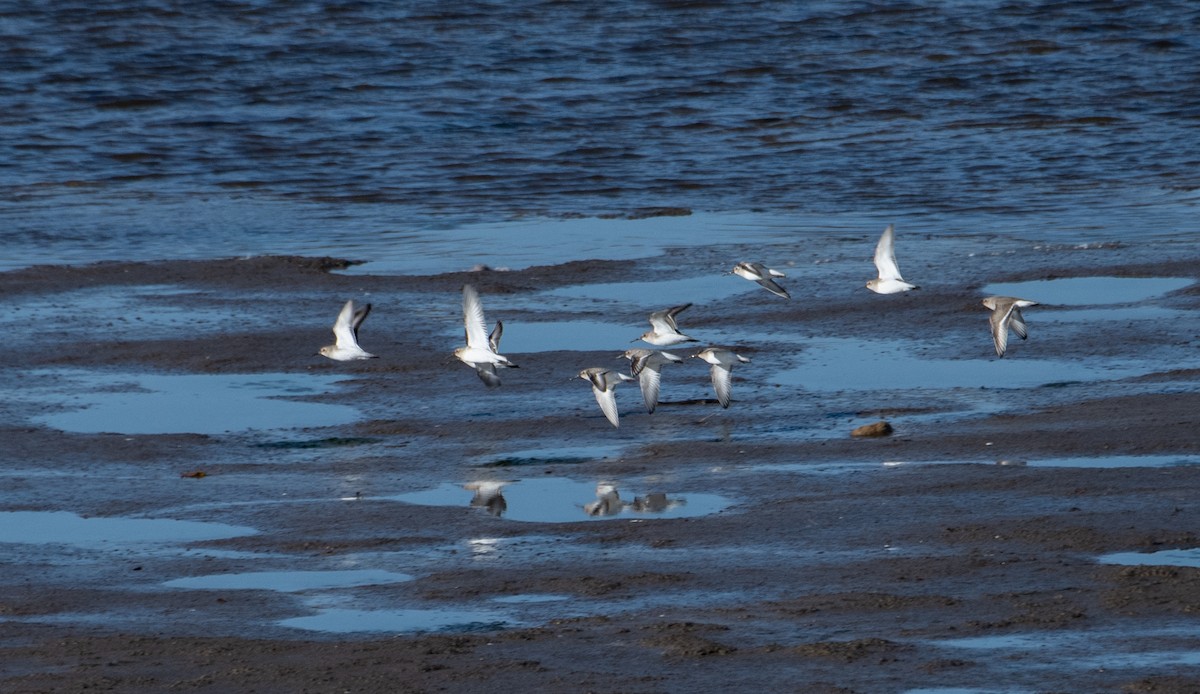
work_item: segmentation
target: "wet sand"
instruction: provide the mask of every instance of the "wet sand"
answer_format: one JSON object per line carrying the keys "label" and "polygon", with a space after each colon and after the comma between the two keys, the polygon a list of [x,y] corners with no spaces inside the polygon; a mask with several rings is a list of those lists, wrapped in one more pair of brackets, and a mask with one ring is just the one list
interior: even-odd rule
{"label": "wet sand", "polygon": [[[1083,248],[978,239],[897,241],[904,271],[922,290],[883,298],[866,292],[871,241],[854,237],[807,248],[756,248],[766,261],[789,255],[790,303],[718,272],[747,249],[711,246],[638,261],[587,261],[513,271],[398,277],[338,273],[341,260],[290,258],[40,267],[0,274],[8,331],[21,349],[6,354],[1,512],[68,512],[89,518],[177,519],[249,528],[258,532],[196,542],[72,544],[71,539],[3,544],[6,569],[0,579],[0,690],[15,692],[72,691],[612,691],[781,690],[823,692],[896,692],[913,690],[1190,692],[1200,690],[1200,573],[1195,567],[1105,564],[1102,555],[1200,547],[1200,466],[1171,462],[1200,452],[1196,285],[1139,303],[1169,312],[1170,320],[1130,317],[1096,331],[1051,305],[1026,310],[1031,335],[1000,362],[992,354],[980,287],[989,282],[1092,276],[1200,278],[1198,258],[1171,245]],[[658,297],[617,304],[547,294],[555,288],[708,274],[732,287],[729,298],[700,301],[679,318],[685,333],[754,336],[734,344],[754,361],[735,370],[733,407],[719,408],[699,362],[664,367],[662,405],[646,416],[634,385],[619,391],[623,425],[609,427],[576,372],[587,365],[621,365],[612,349],[508,353],[522,368],[502,372],[505,386],[490,392],[449,351],[461,341],[458,293],[464,281],[479,287],[490,322],[592,321],[628,326],[615,343],[638,336]],[[343,379],[322,394],[298,393],[294,400],[356,407],[362,417],[350,424],[299,430],[145,434],[64,432],[43,422],[72,408],[72,385],[52,381],[66,373],[132,374],[129,391],[143,369],[163,374],[334,376]],[[623,494],[720,495],[731,504],[716,513],[669,519],[648,514],[525,523],[468,506],[407,504],[394,497],[446,483],[544,478],[613,482]],[[1063,378],[1020,387],[1004,382],[875,392],[804,385],[822,338],[895,340],[919,358],[1007,369],[1041,360],[1063,365]],[[412,579],[302,591],[179,588],[163,585],[181,579],[241,573],[348,570],[401,572]],[[314,355],[345,298],[376,304],[359,337],[377,359],[340,365]],[[357,630],[366,620],[405,610],[467,615],[442,631]],[[851,438],[851,429],[882,419],[895,427],[887,438]],[[298,627],[286,620],[342,615],[329,629]],[[886,374],[888,362],[830,366]],[[51,378],[35,398],[21,393]],[[117,305],[129,315],[88,309]]]}

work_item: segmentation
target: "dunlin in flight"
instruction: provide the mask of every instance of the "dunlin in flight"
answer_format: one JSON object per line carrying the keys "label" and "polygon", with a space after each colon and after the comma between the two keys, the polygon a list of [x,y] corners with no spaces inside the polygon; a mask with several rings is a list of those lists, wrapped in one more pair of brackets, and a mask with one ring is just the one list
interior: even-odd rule
{"label": "dunlin in flight", "polygon": [[749,363],[750,359],[741,356],[728,349],[717,347],[709,347],[693,356],[702,359],[711,365],[711,380],[719,402],[723,408],[728,408],[731,401],[731,369],[738,363]]}
{"label": "dunlin in flight", "polygon": [[615,396],[615,387],[621,382],[634,380],[633,378],[615,370],[599,367],[590,367],[579,372],[579,378],[589,381],[597,402],[608,421],[615,427],[619,427],[619,416]]}
{"label": "dunlin in flight", "polygon": [[786,298],[790,298],[790,294],[772,278],[779,277],[786,277],[784,273],[768,268],[761,263],[745,262],[739,262],[731,272],[743,278],[755,282],[774,294]]}
{"label": "dunlin in flight", "polygon": [[622,356],[631,361],[631,373],[638,378],[641,390],[648,413],[653,413],[657,407],[661,377],[660,370],[662,365],[670,363],[678,363],[684,360],[679,356],[663,351],[634,348],[624,352]]}
{"label": "dunlin in flight", "polygon": [[889,224],[883,233],[875,249],[874,262],[878,272],[878,277],[867,282],[867,288],[877,293],[884,294],[892,294],[919,288],[903,280],[896,261],[894,246],[894,234],[893,225]]}
{"label": "dunlin in flight", "polygon": [[688,303],[667,309],[653,312],[649,317],[649,322],[654,329],[643,334],[639,339],[656,346],[668,346],[686,342],[693,342],[698,341],[680,332],[675,320],[675,316],[692,305]]}
{"label": "dunlin in flight", "polygon": [[1023,340],[1028,337],[1027,328],[1020,309],[1038,304],[1034,301],[1012,297],[996,296],[990,296],[982,300],[982,304],[992,311],[989,320],[996,353],[1000,358],[1006,354],[1009,329]]}
{"label": "dunlin in flight", "polygon": [[377,356],[363,350],[358,343],[357,337],[358,329],[371,310],[371,304],[366,304],[356,309],[353,300],[348,300],[341,310],[332,328],[335,338],[335,344],[321,347],[318,354],[339,361],[359,360],[373,358]]}
{"label": "dunlin in flight", "polygon": [[502,323],[498,322],[489,336],[487,332],[484,313],[478,293],[473,286],[468,284],[463,286],[463,308],[466,346],[454,349],[454,354],[457,358],[475,369],[483,382],[489,387],[500,386],[500,379],[496,372],[497,367],[518,368],[508,358],[498,354],[499,343],[502,332]]}

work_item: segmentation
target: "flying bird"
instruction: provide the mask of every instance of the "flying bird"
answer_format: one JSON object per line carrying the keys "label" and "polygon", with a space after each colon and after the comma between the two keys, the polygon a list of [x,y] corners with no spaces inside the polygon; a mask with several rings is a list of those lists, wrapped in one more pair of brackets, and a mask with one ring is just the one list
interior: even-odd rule
{"label": "flying bird", "polygon": [[634,378],[614,370],[598,367],[590,367],[579,372],[578,377],[590,382],[596,400],[605,416],[614,427],[619,427],[619,416],[615,396],[615,387],[622,382],[635,380]]}
{"label": "flying bird", "polygon": [[643,397],[648,413],[653,413],[657,405],[660,388],[661,366],[670,363],[679,363],[684,360],[676,355],[663,351],[633,348],[624,352],[622,357],[631,360],[631,373],[638,378]]}
{"label": "flying bird", "polygon": [[786,277],[784,273],[768,268],[761,263],[745,262],[738,262],[731,272],[741,277],[754,282],[776,295],[790,299],[790,293],[771,278],[778,277]]}
{"label": "flying bird", "polygon": [[339,361],[361,360],[377,357],[367,352],[360,347],[357,339],[358,329],[371,310],[371,304],[366,304],[356,309],[353,300],[348,300],[341,310],[332,328],[335,338],[335,344],[321,347],[318,354]]}
{"label": "flying bird", "polygon": [[691,302],[683,305],[650,313],[649,322],[653,329],[641,335],[639,339],[656,346],[668,346],[686,342],[694,342],[698,340],[681,333],[676,323],[675,316],[691,306]]}
{"label": "flying bird", "polygon": [[750,359],[741,356],[728,349],[716,347],[709,347],[694,355],[710,364],[711,380],[719,402],[723,408],[728,408],[731,401],[731,369],[738,363],[749,363]]}
{"label": "flying bird", "polygon": [[1024,341],[1028,335],[1027,328],[1020,309],[1038,304],[1034,301],[1012,297],[996,296],[991,296],[983,299],[982,304],[992,311],[989,320],[996,353],[1000,358],[1006,354],[1009,329]]}
{"label": "flying bird", "polygon": [[498,353],[500,338],[503,330],[502,323],[498,321],[492,332],[487,334],[484,312],[478,293],[472,285],[463,285],[463,308],[466,345],[455,349],[454,354],[457,358],[475,369],[482,381],[489,387],[496,387],[500,385],[500,379],[496,371],[497,367],[518,368],[516,364]]}
{"label": "flying bird", "polygon": [[884,294],[892,294],[919,288],[903,280],[896,261],[894,246],[894,232],[893,225],[889,224],[881,236],[875,250],[874,263],[878,272],[878,277],[867,282],[867,288],[877,293]]}

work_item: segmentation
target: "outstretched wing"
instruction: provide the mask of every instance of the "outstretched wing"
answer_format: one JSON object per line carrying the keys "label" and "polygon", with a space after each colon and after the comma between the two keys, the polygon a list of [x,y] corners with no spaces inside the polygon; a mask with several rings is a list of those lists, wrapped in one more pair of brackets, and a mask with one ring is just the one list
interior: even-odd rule
{"label": "outstretched wing", "polygon": [[644,401],[646,405],[648,413],[653,413],[658,402],[660,387],[661,373],[657,367],[647,367],[642,369],[638,374],[639,382]]}
{"label": "outstretched wing", "polygon": [[719,402],[723,408],[728,408],[731,401],[731,369],[718,364],[713,364],[710,370],[712,383]]}
{"label": "outstretched wing", "polygon": [[351,330],[356,340],[357,338],[359,328],[371,310],[372,306],[371,304],[365,304],[365,305],[355,310],[354,311],[350,323]]}
{"label": "outstretched wing", "polygon": [[503,322],[498,320],[492,331],[487,338],[492,351],[498,353],[500,342],[503,332]]}
{"label": "outstretched wing", "polygon": [[476,349],[488,349],[488,339],[483,308],[478,293],[472,285],[463,285],[463,309],[467,346]]}
{"label": "outstretched wing", "polygon": [[675,316],[690,307],[691,303],[682,305],[659,311],[654,312],[650,314],[649,321],[656,332],[665,333],[675,333],[679,332],[675,319]]}
{"label": "outstretched wing", "polygon": [[475,368],[478,375],[488,388],[493,388],[501,386],[501,380],[497,372],[496,365],[489,363],[475,364]]}
{"label": "outstretched wing", "polygon": [[756,281],[758,284],[774,294],[786,298],[790,299],[790,294],[781,286],[776,282],[768,277],[764,277]]}
{"label": "outstretched wing", "polygon": [[1001,304],[990,314],[989,321],[995,349],[998,357],[1003,357],[1006,352],[1008,341],[1008,331],[1011,317],[1016,305],[1010,302]]}
{"label": "outstretched wing", "polygon": [[1023,340],[1028,338],[1028,334],[1027,327],[1025,323],[1019,307],[1014,303],[1009,320],[1009,328]]}
{"label": "outstretched wing", "polygon": [[894,226],[889,224],[881,236],[875,250],[874,263],[877,268],[879,278],[885,280],[891,279],[903,281],[899,270],[894,251]]}
{"label": "outstretched wing", "polygon": [[356,331],[353,321],[356,314],[353,301],[349,299],[339,313],[332,328],[335,338],[335,344],[339,349],[343,349],[357,346]]}
{"label": "outstretched wing", "polygon": [[[593,390],[596,400],[605,416],[614,427],[619,427],[619,417],[618,410],[615,398],[615,389],[610,388],[604,389],[595,386],[595,379],[593,376]],[[604,377],[602,373],[599,377],[602,381]]]}

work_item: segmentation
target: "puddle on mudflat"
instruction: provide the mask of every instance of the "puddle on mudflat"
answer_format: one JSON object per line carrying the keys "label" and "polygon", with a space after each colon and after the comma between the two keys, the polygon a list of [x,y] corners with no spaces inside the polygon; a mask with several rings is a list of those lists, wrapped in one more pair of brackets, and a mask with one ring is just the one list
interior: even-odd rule
{"label": "puddle on mudflat", "polygon": [[285,627],[330,633],[385,632],[407,633],[420,632],[468,632],[496,630],[516,625],[509,615],[496,611],[439,609],[433,610],[411,609],[379,610],[325,609],[314,615],[283,620],[278,623]]}
{"label": "puddle on mudflat", "polygon": [[83,517],[69,512],[12,511],[0,513],[0,543],[41,544],[68,544],[92,547],[98,543],[124,544],[137,543],[179,543],[222,539],[257,534],[254,528],[217,523],[151,518]]}
{"label": "puddle on mudflat", "polygon": [[494,456],[479,464],[478,467],[511,467],[536,465],[578,464],[618,457],[625,447],[617,445],[606,446],[539,448],[515,451]]}
{"label": "puddle on mudflat", "polygon": [[607,323],[595,321],[534,322],[504,321],[504,331],[501,344],[503,352],[517,354],[557,351],[611,351],[615,354],[613,364],[619,366],[615,358],[631,346],[630,342],[643,332],[638,326]]}
{"label": "puddle on mudflat", "polygon": [[376,444],[384,440],[376,438],[354,437],[328,437],[319,439],[301,440],[289,440],[271,441],[254,444],[258,448],[293,450],[340,448]]}
{"label": "puddle on mudflat", "polygon": [[1165,467],[1200,464],[1200,456],[1182,455],[1155,455],[1137,456],[1128,455],[1120,456],[1030,459],[1021,463],[1031,467],[1063,467],[1086,468],[1123,468],[1146,467]]}
{"label": "puddle on mudflat", "polygon": [[[1192,279],[1184,278],[1078,277],[1008,283],[998,283],[985,286],[982,291],[986,295],[1012,296],[1029,299],[1043,304],[1063,306],[1080,306],[1130,304],[1143,302],[1189,286],[1194,283]],[[1031,308],[1029,316],[1036,309]]]}
{"label": "puddle on mudflat", "polygon": [[[891,390],[969,388],[1025,388],[1070,382],[1114,380],[1145,373],[1148,369],[1114,365],[1102,366],[1093,361],[1055,361],[1024,358],[1019,354],[1003,359],[952,359],[922,358],[911,354],[912,345],[899,341],[876,341],[845,338],[816,338],[806,342],[795,367],[776,374],[770,381],[786,385],[797,385],[810,390]],[[989,352],[991,344],[985,333],[980,334]]]}
{"label": "puddle on mudflat", "polygon": [[446,483],[434,489],[391,496],[384,498],[413,504],[435,506],[472,506],[481,508],[495,515],[518,521],[559,523],[589,520],[648,518],[680,518],[704,516],[719,512],[733,505],[731,501],[718,495],[706,494],[670,495],[655,491],[643,494],[629,494],[616,485],[586,483],[563,478],[548,477],[508,482],[472,483],[469,489],[460,484]]}
{"label": "puddle on mudflat", "polygon": [[[991,651],[1008,656],[1023,654],[1022,665],[1028,668],[1061,668],[1065,666],[1075,669],[1133,669],[1177,665],[1200,666],[1200,652],[1193,646],[1197,633],[1193,624],[1149,629],[1116,630],[1111,632],[1049,632],[971,637],[929,641],[934,646],[975,651]],[[1158,649],[1133,652],[1123,650],[1131,644],[1134,637],[1160,639]]]}
{"label": "puddle on mudflat", "polygon": [[45,385],[26,385],[27,390],[38,396],[38,402],[82,407],[68,411],[35,417],[34,421],[60,430],[80,433],[166,434],[181,433],[212,434],[253,429],[282,429],[333,426],[355,421],[359,415],[353,407],[283,399],[283,396],[311,396],[326,393],[342,377],[305,374],[204,375],[121,374],[67,370],[32,372],[46,379]]}
{"label": "puddle on mudflat", "polygon": [[[730,269],[725,268],[708,275],[672,280],[575,285],[545,292],[546,296],[575,298],[614,302],[629,306],[642,306],[648,315],[650,311],[688,303],[701,303],[720,300],[752,291],[766,292],[753,283],[734,275],[722,276],[721,272]],[[681,324],[686,320],[688,314],[684,314],[678,319]],[[780,284],[786,284],[786,279],[780,279]]]}
{"label": "puddle on mudflat", "polygon": [[[1078,309],[1064,310],[1037,310],[1036,322],[1057,323],[1106,323],[1151,320],[1174,320],[1184,316],[1186,312],[1150,305],[1143,306]],[[1041,307],[1035,307],[1027,310],[1026,320],[1030,318],[1031,312]]]}
{"label": "puddle on mudflat", "polygon": [[169,587],[199,590],[267,590],[281,592],[299,592],[311,590],[379,585],[411,581],[413,577],[407,574],[371,569],[358,570],[296,571],[272,571],[209,575],[183,578],[167,581],[163,585]]}
{"label": "puddle on mudflat", "polygon": [[[1033,459],[1013,458],[978,460],[927,460],[913,461],[893,460],[881,462],[863,461],[837,461],[817,463],[785,463],[738,466],[730,469],[749,472],[778,472],[808,474],[844,474],[850,472],[887,468],[941,465],[990,465],[1016,467],[1041,467],[1095,469],[1107,469],[1149,467],[1165,467],[1200,464],[1200,456],[1174,455],[1159,455],[1155,456],[1123,456]],[[713,471],[724,472],[731,468],[719,468]]]}
{"label": "puddle on mudflat", "polygon": [[1164,550],[1150,553],[1130,552],[1123,552],[1104,555],[1098,558],[1099,562],[1105,564],[1159,566],[1178,566],[1194,568],[1200,568],[1200,549],[1182,549]]}
{"label": "puddle on mudflat", "polygon": [[507,604],[533,604],[566,601],[571,600],[572,596],[555,594],[518,594],[520,595],[502,596],[493,598],[492,602]]}

